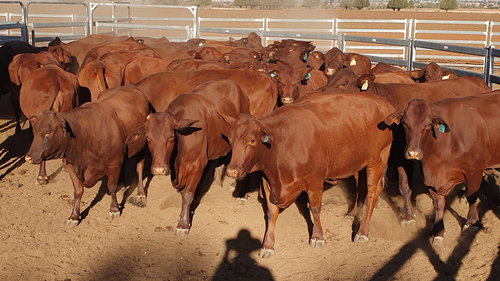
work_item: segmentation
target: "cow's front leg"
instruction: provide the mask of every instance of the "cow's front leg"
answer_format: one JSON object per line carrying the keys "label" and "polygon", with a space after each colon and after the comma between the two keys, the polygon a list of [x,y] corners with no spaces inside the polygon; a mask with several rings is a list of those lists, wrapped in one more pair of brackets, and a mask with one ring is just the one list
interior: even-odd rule
{"label": "cow's front leg", "polygon": [[431,236],[433,237],[433,244],[440,244],[444,239],[444,232],[445,232],[443,219],[445,206],[445,196],[443,195],[438,195],[434,190],[429,188],[429,191],[433,200],[433,204],[435,213],[435,222],[433,228],[431,232]]}
{"label": "cow's front leg", "polygon": [[78,225],[80,221],[81,217],[80,216],[80,209],[81,199],[83,195],[84,189],[83,183],[79,180],[72,165],[71,164],[67,164],[67,169],[74,187],[74,204],[73,209],[70,216],[67,221],[67,225],[70,227],[74,227]]}
{"label": "cow's front leg", "polygon": [[[412,209],[411,198],[412,192],[410,188],[409,189],[409,184],[408,177],[406,171],[403,167],[398,167],[397,170],[398,170],[399,178],[399,189],[402,196],[403,197],[404,207],[402,214],[402,219],[401,223],[404,224],[410,224],[415,222],[415,216]],[[410,173],[411,172],[413,171],[409,169]]]}
{"label": "cow's front leg", "polygon": [[147,200],[144,188],[143,181],[144,159],[144,158],[138,162],[136,166],[136,170],[138,178],[137,191],[137,195],[134,197],[130,197],[129,202],[137,206],[141,207],[145,207],[147,202]]}
{"label": "cow's front leg", "polygon": [[467,182],[466,197],[469,205],[469,209],[467,217],[467,220],[462,229],[464,231],[470,228],[472,230],[479,230],[478,222],[479,220],[479,215],[477,209],[478,202],[477,201],[478,194],[477,193],[480,187],[482,180],[483,180],[482,173],[475,173],[481,176],[473,177],[468,177]]}
{"label": "cow's front leg", "polygon": [[318,248],[324,246],[325,242],[323,236],[323,232],[321,224],[320,215],[322,199],[322,192],[323,188],[320,184],[320,189],[315,191],[308,191],[309,203],[309,208],[313,216],[314,222],[313,229],[310,241],[310,246]]}
{"label": "cow's front leg", "polygon": [[39,174],[38,174],[36,182],[41,185],[44,185],[48,183],[48,178],[46,174],[46,168],[45,161],[42,161],[39,166]]}
{"label": "cow's front leg", "polygon": [[121,169],[121,167],[111,167],[113,168],[108,168],[107,177],[108,175],[108,180],[107,184],[109,193],[110,191],[111,199],[109,214],[109,217],[112,219],[120,216],[120,208],[119,204],[117,200],[116,193],[118,190],[118,181]]}
{"label": "cow's front leg", "polygon": [[267,180],[263,178],[263,188],[267,205],[267,226],[262,248],[259,254],[262,258],[269,257],[274,253],[275,235],[275,229],[276,221],[278,217],[279,213],[279,209],[277,206],[270,202],[270,186]]}
{"label": "cow's front leg", "polygon": [[188,235],[191,227],[190,221],[190,209],[192,201],[193,201],[196,189],[201,179],[203,171],[204,166],[198,166],[193,169],[187,176],[185,186],[181,193],[182,197],[182,201],[181,212],[179,217],[179,221],[176,230],[176,235],[179,235],[183,236]]}

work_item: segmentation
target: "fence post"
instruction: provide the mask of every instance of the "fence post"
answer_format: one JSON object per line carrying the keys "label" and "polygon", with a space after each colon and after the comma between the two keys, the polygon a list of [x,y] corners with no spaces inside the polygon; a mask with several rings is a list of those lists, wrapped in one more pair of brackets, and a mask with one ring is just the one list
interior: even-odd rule
{"label": "fence post", "polygon": [[409,40],[408,38],[410,45],[409,43],[408,52],[408,59],[407,70],[410,71],[414,69],[414,65],[416,48],[415,49],[414,42],[414,38],[410,38]]}
{"label": "fence post", "polygon": [[484,80],[490,88],[491,90],[492,86],[491,79],[490,75],[491,76],[493,72],[493,64],[494,66],[493,59],[494,59],[492,55],[492,46],[489,46],[485,48],[485,56],[483,70],[484,68]]}
{"label": "fence post", "polygon": [[339,37],[339,49],[343,52],[345,52],[345,44],[346,46],[345,38],[345,34],[340,34]]}

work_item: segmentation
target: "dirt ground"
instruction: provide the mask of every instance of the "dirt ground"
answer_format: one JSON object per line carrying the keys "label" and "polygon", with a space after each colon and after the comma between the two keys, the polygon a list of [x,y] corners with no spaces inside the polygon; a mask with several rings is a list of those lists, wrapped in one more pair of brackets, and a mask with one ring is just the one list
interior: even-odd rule
{"label": "dirt ground", "polygon": [[128,203],[128,197],[134,194],[137,185],[133,166],[129,165],[125,174],[124,185],[117,197],[123,208],[121,218],[108,220],[110,197],[101,183],[90,189],[86,189],[83,198],[81,224],[74,228],[68,228],[65,224],[72,208],[73,188],[68,173],[64,171],[60,160],[48,161],[49,185],[41,186],[34,183],[39,167],[24,162],[24,155],[30,146],[27,123],[21,135],[14,135],[14,122],[8,95],[0,99],[0,242],[0,280],[416,280],[500,280],[500,211],[498,207],[498,186],[484,182],[481,191],[480,216],[484,226],[481,230],[462,233],[461,228],[467,214],[468,204],[450,194],[444,217],[446,231],[444,243],[436,246],[430,244],[427,236],[433,223],[432,200],[419,181],[414,184],[413,204],[416,215],[416,224],[401,226],[399,217],[402,201],[396,186],[392,184],[383,191],[378,207],[374,211],[368,243],[360,244],[351,241],[360,221],[343,221],[344,216],[353,202],[354,197],[352,180],[346,180],[336,186],[325,188],[321,217],[326,245],[322,248],[310,248],[308,242],[311,226],[308,212],[302,212],[307,200],[300,196],[298,203],[281,212],[277,222],[275,253],[271,258],[261,259],[258,253],[265,229],[265,203],[259,199],[257,191],[252,191],[248,202],[242,205],[238,204],[229,185],[235,180],[225,179],[222,187],[214,183],[197,197],[198,205],[194,211],[191,231],[188,236],[180,237],[174,235],[181,204],[180,194],[172,188],[169,176],[149,177],[147,207],[140,208]]}

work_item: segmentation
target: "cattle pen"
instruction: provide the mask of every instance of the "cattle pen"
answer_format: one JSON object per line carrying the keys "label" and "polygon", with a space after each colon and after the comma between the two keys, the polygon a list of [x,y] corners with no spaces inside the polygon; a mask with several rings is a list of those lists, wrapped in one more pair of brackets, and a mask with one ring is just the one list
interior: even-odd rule
{"label": "cattle pen", "polygon": [[[15,135],[9,98],[5,95],[0,101],[0,254],[0,280],[274,280],[278,281],[313,280],[410,280],[497,280],[500,272],[500,209],[494,205],[499,196],[497,187],[488,189],[486,180],[481,188],[479,212],[484,227],[480,231],[461,232],[461,225],[466,220],[468,205],[451,193],[447,198],[444,222],[447,226],[444,244],[435,246],[429,242],[428,234],[433,225],[434,209],[426,187],[419,182],[413,191],[416,224],[401,224],[399,214],[404,203],[397,189],[385,188],[373,215],[369,243],[352,243],[354,233],[360,221],[344,221],[344,214],[352,207],[354,178],[350,178],[335,186],[325,185],[321,212],[325,243],[322,248],[313,248],[308,245],[312,224],[307,207],[307,198],[301,195],[296,203],[281,212],[276,229],[276,253],[265,260],[258,256],[265,229],[265,203],[253,189],[246,204],[238,205],[232,185],[234,180],[226,178],[220,186],[207,181],[195,199],[191,232],[183,238],[174,234],[181,206],[180,195],[172,186],[169,176],[149,176],[145,182],[148,198],[147,207],[139,208],[127,202],[137,187],[135,167],[128,164],[124,169],[126,183],[116,195],[124,208],[120,218],[108,219],[109,199],[104,180],[91,189],[86,189],[82,199],[82,222],[75,228],[66,228],[67,211],[73,206],[72,183],[60,160],[47,161],[49,184],[41,187],[34,182],[39,168],[24,161],[30,141],[25,123],[22,135]],[[44,46],[56,36],[67,42],[93,34],[163,37],[179,42],[196,37],[227,40],[230,35],[236,39],[253,31],[259,33],[265,45],[284,38],[315,40],[317,49],[324,51],[336,46],[347,52],[359,52],[367,55],[375,62],[382,61],[408,69],[418,68],[430,61],[436,61],[458,74],[480,77],[494,87],[500,82],[493,66],[500,51],[494,47],[500,43],[499,20],[462,19],[396,18],[388,11],[387,19],[372,17],[359,18],[336,16],[328,17],[319,12],[297,12],[294,17],[287,17],[275,11],[247,11],[247,17],[229,16],[217,10],[206,11],[195,7],[170,8],[162,5],[133,5],[124,3],[40,2],[0,1],[0,32],[0,43],[21,39],[38,46]]]}

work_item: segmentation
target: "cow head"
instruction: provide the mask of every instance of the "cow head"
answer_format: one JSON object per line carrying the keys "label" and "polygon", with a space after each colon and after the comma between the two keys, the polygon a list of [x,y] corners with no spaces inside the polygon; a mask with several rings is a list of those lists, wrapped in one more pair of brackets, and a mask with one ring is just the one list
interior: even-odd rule
{"label": "cow head", "polygon": [[342,69],[334,75],[328,78],[327,86],[325,87],[324,92],[333,93],[353,93],[361,91],[357,84],[358,82],[358,77],[352,70],[348,68]]}
{"label": "cow head", "polygon": [[176,138],[176,133],[185,130],[198,121],[199,120],[183,119],[180,120],[168,113],[162,112],[158,113],[149,114],[146,123],[135,130],[127,139],[126,144],[129,151],[128,154],[133,155],[145,145],[146,140],[152,156],[151,171],[152,175],[166,175],[169,171],[169,165]]}
{"label": "cow head", "polygon": [[403,111],[393,113],[386,117],[384,121],[387,125],[398,124],[402,124],[405,131],[406,139],[406,144],[405,155],[406,159],[422,160],[424,156],[423,149],[427,143],[437,138],[439,134],[447,133],[450,132],[450,127],[443,119],[443,118],[434,113],[426,100],[422,99],[414,99],[409,102],[407,107]]}
{"label": "cow head", "polygon": [[25,157],[25,161],[32,164],[38,164],[45,160],[63,158],[68,146],[70,138],[74,137],[74,136],[68,123],[60,113],[56,113],[52,111],[47,110],[40,116],[32,116],[29,118],[33,129],[33,141],[29,150]]}
{"label": "cow head", "polygon": [[60,63],[60,65],[63,69],[68,70],[71,65],[72,61],[71,53],[68,49],[64,48],[60,45],[56,45],[52,46],[48,46],[48,52],[52,54],[56,60]]}
{"label": "cow head", "polygon": [[299,98],[301,89],[300,90],[301,85],[306,85],[308,80],[311,76],[310,72],[313,68],[305,68],[295,69],[289,66],[284,66],[277,70],[270,70],[269,75],[277,81],[278,85],[278,93],[281,98],[281,104],[288,104],[292,103]]}
{"label": "cow head", "polygon": [[323,53],[319,51],[314,51],[309,54],[306,60],[307,65],[308,65],[318,70],[324,70],[322,67],[324,63],[325,57]]}
{"label": "cow head", "polygon": [[433,62],[432,62],[428,64],[423,68],[419,70],[414,70],[410,72],[410,76],[415,80],[419,82],[426,82],[430,81],[443,80],[457,77],[456,74],[450,71],[446,71],[441,68],[437,63]]}
{"label": "cow head", "polygon": [[328,78],[329,77],[333,75],[344,67],[343,63],[346,57],[344,53],[339,49],[335,47],[331,49],[324,55],[324,68],[325,74]]}
{"label": "cow head", "polygon": [[240,114],[236,119],[230,116],[224,115],[219,113],[218,116],[226,122],[230,128],[227,138],[231,146],[232,152],[231,160],[226,169],[227,175],[234,178],[240,179],[244,178],[247,174],[258,170],[257,163],[262,155],[273,143],[273,139],[271,130],[267,128],[258,120],[253,115],[247,114]]}

